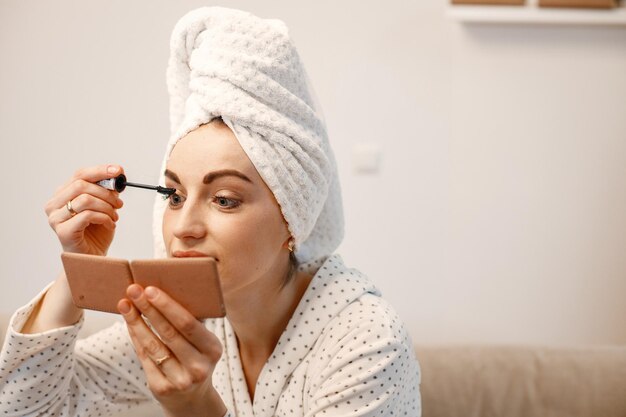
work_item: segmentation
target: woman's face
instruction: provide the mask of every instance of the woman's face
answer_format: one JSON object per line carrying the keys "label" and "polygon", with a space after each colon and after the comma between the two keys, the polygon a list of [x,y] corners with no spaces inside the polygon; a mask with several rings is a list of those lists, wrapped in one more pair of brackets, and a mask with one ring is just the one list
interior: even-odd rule
{"label": "woman's face", "polygon": [[193,251],[216,258],[223,289],[226,295],[268,277],[282,281],[282,275],[287,270],[289,256],[285,246],[290,236],[279,206],[273,194],[260,176],[228,126],[218,121],[201,126],[184,137],[175,146],[167,164],[165,186],[175,188],[177,193],[169,197],[163,220],[163,233],[168,257],[195,255],[187,252]]}

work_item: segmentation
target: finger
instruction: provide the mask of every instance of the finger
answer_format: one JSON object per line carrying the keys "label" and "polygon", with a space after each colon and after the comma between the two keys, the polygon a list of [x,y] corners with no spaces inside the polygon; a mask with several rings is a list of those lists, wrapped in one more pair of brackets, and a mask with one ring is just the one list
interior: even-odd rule
{"label": "finger", "polygon": [[[53,197],[46,205],[46,214],[50,214],[51,211],[75,197],[77,194],[67,196],[66,191],[72,184],[77,182],[80,183],[84,182],[91,183],[95,183],[101,180],[113,177],[115,177],[124,173],[124,168],[118,165],[101,165],[78,169],[68,181],[56,190]],[[108,190],[110,194],[117,197],[120,194],[116,191]],[[115,201],[110,201],[111,205],[115,205]],[[61,196],[61,203],[58,201]],[[106,188],[98,186],[99,187],[106,190]]]}
{"label": "finger", "polygon": [[[77,170],[69,180],[55,190],[55,195],[59,194],[72,183],[78,180],[82,180],[87,182],[94,183],[104,179],[118,176],[124,173],[123,167],[113,164],[109,164],[103,165],[82,168]],[[116,191],[112,191],[115,195],[120,194]]]}
{"label": "finger", "polygon": [[[127,288],[127,293],[131,298],[134,305],[148,320],[162,341],[175,355],[179,361],[192,377],[194,383],[203,381],[209,376],[209,372],[213,365],[211,358],[208,358],[193,345],[162,315],[160,311],[151,304],[148,300],[145,293],[140,286],[136,284],[132,284]],[[210,332],[203,325],[205,335]],[[155,290],[154,286],[149,288]]]}
{"label": "finger", "polygon": [[127,326],[133,337],[139,358],[148,358],[153,361],[171,354],[167,348],[149,328],[142,317],[140,311],[135,308],[128,299],[123,299],[118,302],[118,309],[126,322]]}
{"label": "finger", "polygon": [[[71,206],[75,213],[79,213],[88,210],[103,213],[109,216],[113,221],[117,221],[119,218],[115,207],[112,206],[107,202],[89,194],[81,194],[71,201]],[[67,220],[73,217],[66,205],[53,211],[49,216],[49,222],[52,226]]]}
{"label": "finger", "polygon": [[67,238],[68,240],[74,233],[81,232],[91,224],[100,225],[110,230],[115,230],[116,224],[109,215],[88,210],[79,213],[67,220],[60,223],[55,224],[54,229],[57,234],[62,241]]}
{"label": "finger", "polygon": [[[174,389],[173,385],[164,374],[162,370],[147,353],[146,349],[143,347],[142,342],[134,330],[136,326],[138,326],[142,323],[134,323],[138,320],[142,322],[138,311],[133,306],[129,300],[123,299],[118,303],[118,309],[124,318],[126,322],[129,334],[135,350],[145,372],[150,389],[155,393],[163,395]],[[166,361],[175,360],[175,358],[171,358],[163,362],[161,366],[164,366]],[[143,323],[144,327],[147,324]]]}
{"label": "finger", "polygon": [[155,287],[147,287],[146,295],[150,303],[159,310],[166,320],[172,324],[180,333],[183,336],[202,353],[213,358],[217,356],[216,362],[222,354],[222,346],[217,337],[207,329],[205,325],[194,317],[191,313],[172,298],[165,292]]}
{"label": "finger", "polygon": [[[118,303],[118,309],[123,315],[132,337],[134,337],[134,342],[138,356],[142,359],[142,364],[147,368],[160,373],[164,376],[179,390],[186,390],[191,386],[192,382],[190,375],[182,367],[176,355],[168,349],[147,325],[137,309],[128,300],[124,299]],[[155,363],[157,359],[162,358],[168,356],[170,357],[162,362],[160,366]]]}
{"label": "finger", "polygon": [[65,205],[63,207],[54,210],[48,214],[48,222],[54,231],[59,224],[72,218],[73,217]]}
{"label": "finger", "polygon": [[[134,304],[148,320],[165,345],[173,352],[191,377],[193,383],[199,383],[209,377],[215,364],[220,358],[222,351],[220,341],[202,324],[187,312],[190,321],[181,327],[191,333],[198,332],[202,334],[194,337],[198,339],[203,339],[203,343],[209,346],[202,352],[186,338],[159,310],[148,301],[146,294],[139,285],[130,285],[127,292],[133,299]],[[149,291],[159,291],[154,287],[149,287]],[[207,356],[207,351],[212,354]]]}
{"label": "finger", "polygon": [[104,188],[96,184],[91,183],[81,179],[79,180],[75,180],[69,185],[53,196],[47,203],[45,207],[46,213],[49,215],[53,211],[66,205],[68,201],[72,201],[80,195],[87,194],[104,201],[116,208],[121,208],[123,204],[122,200],[118,197],[119,193]]}
{"label": "finger", "polygon": [[94,183],[99,181],[117,176],[124,173],[123,169],[121,166],[113,164],[103,164],[105,165],[92,166],[79,169],[74,173],[73,178],[75,180],[83,180]]}

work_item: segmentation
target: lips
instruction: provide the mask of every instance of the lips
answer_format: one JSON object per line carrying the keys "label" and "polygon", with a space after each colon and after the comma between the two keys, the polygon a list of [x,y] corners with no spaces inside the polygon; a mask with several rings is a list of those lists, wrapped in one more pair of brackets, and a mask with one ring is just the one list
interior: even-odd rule
{"label": "lips", "polygon": [[209,257],[209,255],[196,251],[176,251],[173,253],[173,257],[183,258],[186,257]]}

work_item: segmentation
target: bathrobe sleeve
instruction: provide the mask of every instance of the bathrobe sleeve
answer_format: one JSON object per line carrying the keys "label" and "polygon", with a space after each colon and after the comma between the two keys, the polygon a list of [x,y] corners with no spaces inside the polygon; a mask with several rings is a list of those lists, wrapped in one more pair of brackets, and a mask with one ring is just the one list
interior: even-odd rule
{"label": "bathrobe sleeve", "polygon": [[85,339],[77,340],[77,335],[83,323],[83,318],[74,325],[32,334],[24,334],[20,332],[32,311],[48,289],[49,285],[28,304],[20,309],[12,316],[0,357],[0,416],[106,416],[128,409],[153,398],[146,384],[144,374],[136,355],[124,324],[119,322]]}
{"label": "bathrobe sleeve", "polygon": [[378,297],[368,295],[362,297],[347,308],[328,325],[320,339],[319,354],[312,370],[306,417],[337,416],[383,416],[398,415],[421,416],[421,403],[419,389],[420,373],[419,366],[415,358],[410,338],[398,316],[385,301]]}

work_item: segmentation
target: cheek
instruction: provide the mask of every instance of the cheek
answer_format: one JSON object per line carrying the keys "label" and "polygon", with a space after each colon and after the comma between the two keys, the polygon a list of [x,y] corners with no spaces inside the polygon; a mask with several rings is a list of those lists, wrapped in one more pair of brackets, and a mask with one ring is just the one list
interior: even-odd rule
{"label": "cheek", "polygon": [[222,241],[224,245],[228,244],[229,249],[234,249],[234,254],[238,253],[243,256],[257,254],[269,254],[279,249],[286,229],[287,228],[282,226],[280,221],[282,217],[277,220],[276,215],[265,210],[260,209],[251,211],[244,216],[233,216],[216,221],[214,225],[214,232],[216,239]]}
{"label": "cheek", "polygon": [[222,283],[222,287],[225,293],[241,285],[245,285],[265,275],[276,266],[277,257],[280,253],[282,243],[286,237],[286,227],[282,222],[282,214],[277,220],[276,215],[262,208],[256,207],[248,212],[226,215],[215,215],[208,225],[208,238],[216,247],[220,261],[217,266]]}
{"label": "cheek", "polygon": [[288,236],[286,225],[279,210],[273,207],[258,206],[241,216],[233,215],[228,221],[229,225],[224,223],[222,228],[216,225],[214,231],[215,237],[229,259],[229,267],[235,268],[240,272],[235,275],[244,274],[268,269],[276,262],[276,258],[280,253],[282,244]]}
{"label": "cheek", "polygon": [[173,237],[173,233],[172,229],[173,223],[172,219],[171,214],[168,209],[166,209],[163,217],[162,226],[162,233],[165,246],[168,257],[171,256],[170,251],[170,244]]}

